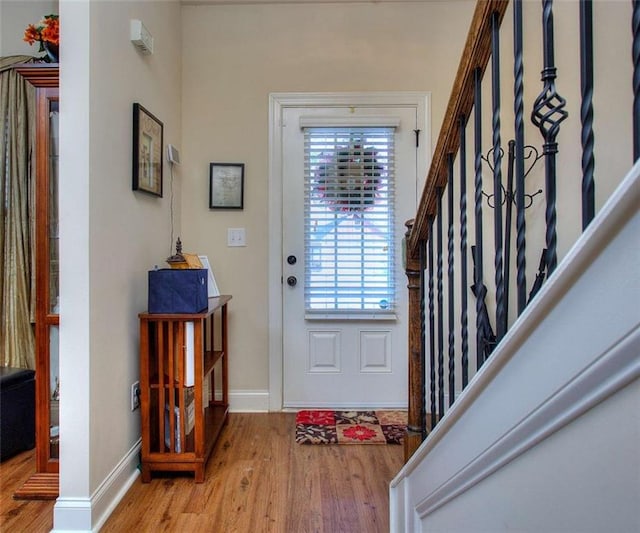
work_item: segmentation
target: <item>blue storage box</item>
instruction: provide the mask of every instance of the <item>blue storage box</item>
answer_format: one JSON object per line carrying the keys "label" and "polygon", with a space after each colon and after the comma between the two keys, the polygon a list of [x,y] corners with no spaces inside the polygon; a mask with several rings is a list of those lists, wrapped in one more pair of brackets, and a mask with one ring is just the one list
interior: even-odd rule
{"label": "blue storage box", "polygon": [[148,312],[154,314],[198,313],[208,308],[208,294],[207,281],[208,273],[206,269],[160,269],[149,271],[148,282]]}

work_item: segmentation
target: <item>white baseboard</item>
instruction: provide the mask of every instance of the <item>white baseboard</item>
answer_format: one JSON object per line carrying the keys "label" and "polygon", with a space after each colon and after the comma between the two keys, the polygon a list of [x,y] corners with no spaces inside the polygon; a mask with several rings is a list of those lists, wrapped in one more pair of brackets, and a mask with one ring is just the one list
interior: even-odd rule
{"label": "white baseboard", "polygon": [[54,524],[53,533],[77,532],[79,531],[98,532],[118,504],[138,477],[139,452],[142,440],[138,440],[100,485],[90,498],[71,498],[59,497],[54,507]]}
{"label": "white baseboard", "polygon": [[269,412],[269,390],[235,390],[229,392],[230,412]]}
{"label": "white baseboard", "polygon": [[51,533],[83,532],[81,531],[89,532],[93,531],[91,524],[92,511],[90,498],[71,498],[59,497],[54,506],[54,526]]}
{"label": "white baseboard", "polygon": [[[229,394],[230,412],[270,412],[270,397],[269,390],[231,390]],[[369,410],[381,409],[404,410],[408,409],[406,403],[379,403],[337,404],[329,402],[324,403],[302,404],[292,403],[282,406],[282,411],[297,411],[301,409],[346,409]]]}

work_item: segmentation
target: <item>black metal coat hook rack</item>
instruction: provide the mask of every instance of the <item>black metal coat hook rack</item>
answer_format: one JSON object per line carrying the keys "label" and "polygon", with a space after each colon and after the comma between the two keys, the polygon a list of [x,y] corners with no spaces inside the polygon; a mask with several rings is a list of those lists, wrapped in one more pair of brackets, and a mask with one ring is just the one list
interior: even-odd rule
{"label": "black metal coat hook rack", "polygon": [[[516,201],[515,199],[516,191],[513,186],[513,168],[515,157],[515,140],[510,140],[508,144],[509,148],[508,161],[508,179],[507,188],[505,189],[504,185],[500,185],[502,190],[503,196],[501,205],[508,201],[515,205]],[[524,145],[524,160],[530,162],[529,167],[525,170],[524,177],[525,179],[536,164],[544,155],[540,153],[534,146],[528,145]],[[525,202],[524,206],[526,210],[531,207],[535,196],[542,194],[543,190],[539,189],[532,194],[524,193]],[[493,174],[494,168],[491,159],[495,148],[491,148],[485,156],[481,154],[480,158],[486,162]],[[495,203],[492,201],[496,194],[488,194],[482,191],[483,196],[487,199],[487,204],[490,208],[495,209]],[[501,156],[504,155],[504,150],[500,147]]]}
{"label": "black metal coat hook rack", "polygon": [[[500,208],[506,203],[505,211],[503,264],[504,296],[504,330],[508,319],[509,288],[510,268],[512,223],[513,207],[516,203],[516,191],[514,184],[515,140],[509,140],[508,145],[508,157],[507,188],[500,182],[500,187],[502,191],[502,200],[499,207],[494,203],[495,193],[489,195],[482,190],[482,194],[486,197],[488,206],[493,209]],[[540,154],[534,146],[525,145],[523,155],[525,162],[529,161],[529,166],[525,169],[522,183],[524,187],[524,180],[544,154]],[[546,254],[545,249],[534,287],[530,296],[531,299],[539,289],[544,279],[544,273]],[[533,205],[534,198],[544,191],[540,189],[532,194],[524,193],[524,208],[527,209]],[[493,174],[494,168],[491,162],[495,148],[491,148],[486,155],[481,157],[488,165]],[[504,156],[504,150],[500,147],[500,155]],[[489,342],[488,349],[492,349]]]}

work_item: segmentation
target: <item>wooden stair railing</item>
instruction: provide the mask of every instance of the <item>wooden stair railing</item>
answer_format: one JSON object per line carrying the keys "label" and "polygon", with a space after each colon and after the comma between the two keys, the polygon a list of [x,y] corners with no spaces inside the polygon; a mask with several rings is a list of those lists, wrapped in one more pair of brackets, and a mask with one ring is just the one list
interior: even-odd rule
{"label": "wooden stair railing", "polygon": [[407,247],[407,253],[413,257],[418,257],[419,242],[429,239],[429,217],[436,215],[437,189],[445,187],[447,180],[447,154],[456,154],[460,145],[459,128],[459,116],[469,117],[474,103],[474,78],[478,68],[482,77],[490,58],[491,48],[491,23],[493,13],[497,13],[501,22],[508,5],[508,0],[481,1],[477,2],[465,45],[433,156]]}
{"label": "wooden stair railing", "polygon": [[[512,205],[516,210],[516,225],[517,313],[521,314],[556,266],[556,182],[558,146],[557,138],[561,123],[568,117],[566,102],[556,88],[553,0],[541,0],[542,27],[540,49],[542,53],[541,91],[528,112],[531,123],[539,130],[543,153],[534,159],[544,159],[545,241],[538,272],[527,296],[525,241],[525,211],[539,192],[525,194],[524,179],[530,170],[525,168],[525,161],[530,155],[525,140],[523,25],[523,0],[478,0],[415,218],[407,223],[405,263],[409,294],[408,367],[409,376],[408,423],[405,445],[405,460],[409,459],[445,412],[445,373],[448,377],[449,407],[455,400],[454,377],[460,373],[463,390],[469,380],[469,351],[467,319],[467,293],[470,289],[475,297],[476,369],[479,369],[508,330],[509,270]],[[580,113],[582,156],[582,180],[576,195],[581,198],[583,232],[595,215],[593,100],[594,74],[593,0],[579,0],[574,11],[579,20],[579,35],[558,34],[565,40],[579,38],[580,62]],[[501,137],[500,58],[500,27],[510,3],[513,15],[513,140],[509,141],[507,187],[502,182],[503,144]],[[626,137],[631,136],[632,162],[640,156],[640,0],[628,0],[631,4],[631,58],[633,62],[633,102],[629,102],[632,112],[633,131],[618,133]],[[488,67],[491,104],[491,146],[485,156],[482,152],[482,80]],[[483,196],[492,199],[494,260],[483,262]],[[467,159],[473,160],[473,202],[472,210],[475,245],[467,244]],[[460,183],[458,257],[454,252],[454,184]],[[493,195],[483,192],[483,161],[490,168]],[[482,275],[492,267],[495,277],[495,294],[489,294]],[[473,153],[467,154],[466,133],[468,124],[473,126]],[[467,248],[474,263],[473,274],[467,275]],[[492,327],[489,308],[494,307],[495,333]],[[454,261],[460,261],[459,272],[454,271]],[[459,174],[455,175],[454,164],[460,164]],[[503,203],[506,214],[504,224],[502,219]],[[459,369],[454,361],[458,355],[460,359]],[[454,321],[460,310],[460,324]],[[449,219],[443,222],[445,211]]]}
{"label": "wooden stair railing", "polygon": [[414,453],[426,436],[426,409],[424,375],[426,369],[424,349],[423,318],[421,310],[421,301],[424,297],[424,286],[419,273],[424,270],[424,262],[420,262],[420,244],[429,239],[430,222],[436,214],[437,191],[446,185],[447,177],[448,154],[457,153],[460,144],[459,127],[459,116],[469,117],[474,101],[474,79],[478,72],[484,73],[490,57],[491,47],[491,25],[494,12],[498,13],[501,21],[508,6],[508,0],[490,0],[477,3],[449,101],[415,219],[407,222],[406,272],[408,277],[409,299],[409,326],[408,338],[409,362],[408,367],[409,377],[408,424],[405,442],[405,461]]}

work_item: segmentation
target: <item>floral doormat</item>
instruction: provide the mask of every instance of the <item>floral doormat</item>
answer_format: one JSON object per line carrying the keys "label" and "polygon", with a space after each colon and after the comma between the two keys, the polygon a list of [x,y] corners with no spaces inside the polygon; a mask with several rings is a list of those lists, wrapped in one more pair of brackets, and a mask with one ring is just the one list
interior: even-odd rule
{"label": "floral doormat", "polygon": [[304,444],[402,444],[407,422],[407,412],[386,410],[366,411],[301,410],[296,415],[296,443]]}

